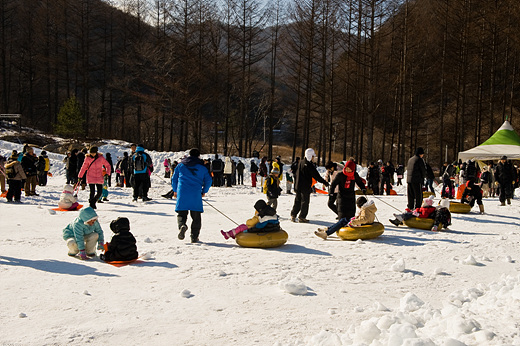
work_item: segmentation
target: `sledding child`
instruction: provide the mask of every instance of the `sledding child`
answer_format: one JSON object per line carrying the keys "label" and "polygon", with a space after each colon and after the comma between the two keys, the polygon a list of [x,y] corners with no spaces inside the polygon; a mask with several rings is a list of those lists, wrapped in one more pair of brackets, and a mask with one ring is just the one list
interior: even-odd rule
{"label": "sledding child", "polygon": [[376,215],[375,214],[377,210],[375,204],[372,200],[368,201],[363,195],[356,200],[356,206],[360,209],[359,214],[349,219],[347,218],[342,218],[336,223],[329,227],[322,227],[315,231],[315,235],[325,240],[327,239],[327,237],[338,231],[344,227],[355,227],[374,223]]}
{"label": "sledding child", "polygon": [[66,184],[60,197],[60,199],[58,203],[58,207],[62,209],[69,210],[76,210],[76,209],[78,205],[77,198],[74,194],[74,187],[69,184]]}
{"label": "sledding child", "polygon": [[469,204],[472,208],[476,201],[479,207],[480,214],[484,214],[484,208],[482,200],[483,192],[481,188],[475,183],[475,178],[470,178],[467,182],[466,187],[464,191],[461,199],[461,203]]}
{"label": "sledding child", "polygon": [[[430,196],[429,198],[423,200],[423,202],[420,208],[416,208],[413,212],[408,209],[405,213],[399,214],[394,214],[395,219],[390,219],[389,221],[396,226],[400,225],[406,220],[413,218],[413,217],[434,219],[435,220],[431,231],[437,231],[439,226],[442,222],[443,227],[447,227],[450,223],[451,215],[448,209],[449,205],[449,200],[443,199],[439,207],[437,208],[433,206],[433,202],[434,196]],[[442,213],[437,213],[438,208],[443,208]],[[445,202],[447,202],[447,208]]]}
{"label": "sledding child", "polygon": [[236,235],[242,232],[252,233],[269,232],[276,232],[281,230],[278,217],[275,210],[271,207],[263,200],[259,200],[254,204],[255,212],[255,216],[252,218],[246,221],[246,224],[242,224],[231,230],[227,232],[221,230],[222,234],[227,241],[230,237],[235,239]]}
{"label": "sledding child", "polygon": [[105,253],[100,255],[100,259],[107,262],[114,261],[130,261],[138,258],[138,254],[136,244],[136,239],[130,231],[129,220],[124,217],[120,217],[110,223],[110,228],[114,233],[114,234],[110,242],[105,244]]}
{"label": "sledding child", "polygon": [[97,249],[103,251],[104,239],[103,231],[98,221],[98,216],[93,208],[87,207],[80,211],[79,216],[72,222],[63,229],[63,238],[66,242],[69,250],[68,253],[69,256],[76,256],[79,252],[79,257],[83,260],[87,259],[87,256],[92,257],[96,256],[96,243],[98,244]]}
{"label": "sledding child", "polygon": [[270,174],[267,178],[265,183],[266,187],[265,186],[268,202],[267,200],[267,205],[271,206],[276,212],[277,206],[277,200],[281,193],[280,183],[279,176],[280,172],[278,168],[273,167]]}

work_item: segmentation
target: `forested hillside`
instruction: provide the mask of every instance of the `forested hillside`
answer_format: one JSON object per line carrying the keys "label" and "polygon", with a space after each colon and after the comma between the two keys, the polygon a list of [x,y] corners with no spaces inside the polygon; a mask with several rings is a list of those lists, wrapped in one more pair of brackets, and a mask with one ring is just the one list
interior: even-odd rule
{"label": "forested hillside", "polygon": [[[481,143],[507,119],[517,126],[520,53],[520,2],[512,0],[495,1],[403,0],[300,0],[267,2],[256,0],[112,1],[90,0],[1,0],[0,5],[0,113],[21,113],[23,124],[55,132],[64,129],[57,124],[67,118],[81,125],[77,136],[115,138],[144,143],[147,147],[162,150],[179,150],[198,145],[203,151],[250,156],[252,151],[263,149],[266,155],[272,155],[272,144],[293,145],[293,157],[309,146],[315,147],[323,163],[334,152],[356,157],[361,163],[379,158],[402,162],[418,144],[425,147],[428,161],[436,163],[455,159],[457,152]],[[59,111],[76,98],[78,112]]]}

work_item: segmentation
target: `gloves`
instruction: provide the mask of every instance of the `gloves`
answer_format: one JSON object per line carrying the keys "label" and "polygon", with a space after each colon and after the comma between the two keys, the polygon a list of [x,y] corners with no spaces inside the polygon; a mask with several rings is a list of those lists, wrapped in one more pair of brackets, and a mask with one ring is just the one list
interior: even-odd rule
{"label": "gloves", "polygon": [[80,250],[79,255],[80,259],[85,260],[87,259],[86,251],[84,250]]}
{"label": "gloves", "polygon": [[419,212],[416,210],[415,209],[412,213],[412,216],[413,214],[416,218],[417,217],[419,216]]}
{"label": "gloves", "polygon": [[103,242],[98,242],[98,246],[97,249],[101,251],[104,250],[104,246]]}

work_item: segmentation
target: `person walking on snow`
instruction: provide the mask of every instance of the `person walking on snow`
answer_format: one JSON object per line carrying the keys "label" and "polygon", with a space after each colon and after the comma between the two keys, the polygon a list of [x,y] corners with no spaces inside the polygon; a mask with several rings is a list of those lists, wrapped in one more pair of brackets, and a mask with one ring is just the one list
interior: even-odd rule
{"label": "person walking on snow", "polygon": [[110,165],[103,156],[102,154],[98,153],[98,147],[90,147],[89,154],[85,156],[85,159],[78,175],[80,182],[86,177],[86,182],[90,188],[90,193],[89,204],[92,209],[96,209],[96,202],[98,201],[102,194],[104,179],[103,172],[105,168],[107,174],[110,174]]}
{"label": "person walking on snow", "polygon": [[153,171],[153,165],[152,160],[149,154],[145,153],[144,149],[142,145],[138,145],[134,154],[132,155],[130,163],[132,168],[131,171],[132,172],[134,181],[133,186],[133,201],[136,202],[138,197],[141,197],[143,202],[149,201],[152,199],[148,197],[148,192],[151,185],[150,179],[150,175]]}
{"label": "person walking on snow", "polygon": [[313,148],[308,148],[305,152],[305,156],[303,160],[301,160],[296,171],[294,188],[295,192],[295,198],[293,207],[291,211],[291,221],[296,223],[296,218],[297,216],[300,223],[308,223],[307,217],[310,201],[310,195],[312,191],[313,181],[312,183],[312,178],[328,187],[329,183],[324,179],[321,176],[318,172],[313,162],[315,155]]}
{"label": "person walking on snow", "polygon": [[501,206],[505,206],[507,199],[507,204],[511,204],[511,199],[513,196],[513,185],[515,182],[516,177],[516,173],[513,166],[511,162],[507,160],[507,156],[502,156],[500,161],[497,165],[495,173],[495,179],[499,186],[499,198]]}
{"label": "person walking on snow", "polygon": [[413,210],[421,207],[423,198],[422,190],[422,186],[426,177],[426,167],[423,158],[424,154],[424,150],[422,147],[418,147],[415,152],[415,155],[410,158],[407,165],[407,189],[408,203],[407,205],[409,210]]}
{"label": "person walking on snow", "polygon": [[189,151],[189,156],[185,158],[176,167],[171,181],[174,195],[177,199],[175,211],[177,212],[177,219],[179,231],[178,237],[181,241],[185,238],[185,234],[188,228],[187,223],[188,211],[192,217],[191,229],[191,242],[195,243],[199,241],[199,237],[201,226],[201,215],[203,211],[202,199],[209,190],[212,184],[212,179],[208,171],[200,159],[200,151],[195,148]]}

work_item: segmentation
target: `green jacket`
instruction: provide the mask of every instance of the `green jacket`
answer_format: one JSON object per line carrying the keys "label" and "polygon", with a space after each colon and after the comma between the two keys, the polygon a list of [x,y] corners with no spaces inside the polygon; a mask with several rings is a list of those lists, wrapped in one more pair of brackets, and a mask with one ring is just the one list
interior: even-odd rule
{"label": "green jacket", "polygon": [[78,250],[85,250],[85,245],[84,236],[90,234],[94,232],[98,233],[98,243],[104,243],[104,238],[103,231],[97,219],[92,226],[86,225],[85,222],[88,221],[97,216],[97,215],[94,209],[90,207],[85,208],[80,210],[79,216],[72,222],[63,229],[63,239],[66,240],[72,238],[74,238],[78,246]]}

